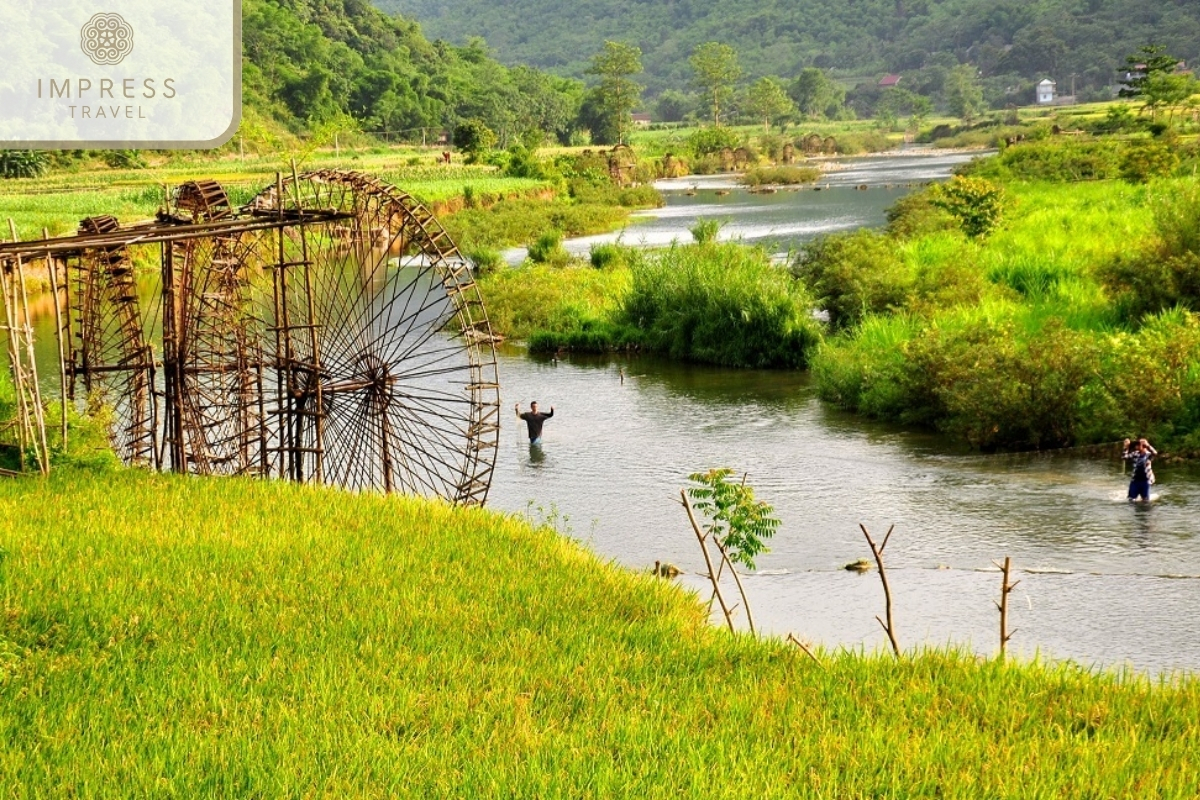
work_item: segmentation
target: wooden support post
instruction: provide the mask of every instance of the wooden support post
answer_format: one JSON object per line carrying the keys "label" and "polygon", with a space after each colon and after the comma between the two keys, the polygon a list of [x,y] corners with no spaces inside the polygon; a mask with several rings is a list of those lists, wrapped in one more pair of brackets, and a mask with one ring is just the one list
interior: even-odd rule
{"label": "wooden support post", "polygon": [[895,633],[893,615],[893,604],[883,559],[883,553],[886,546],[894,529],[894,525],[890,527],[882,543],[877,546],[866,527],[860,523],[859,527],[863,533],[875,559],[879,572],[885,596],[886,606],[886,622],[876,615],[876,618],[886,632],[896,657],[901,658],[901,651]]}

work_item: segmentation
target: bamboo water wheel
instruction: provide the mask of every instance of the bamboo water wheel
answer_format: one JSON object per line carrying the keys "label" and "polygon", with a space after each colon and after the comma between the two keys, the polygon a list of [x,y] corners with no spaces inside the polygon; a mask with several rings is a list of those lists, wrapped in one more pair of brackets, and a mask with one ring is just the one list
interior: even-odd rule
{"label": "bamboo water wheel", "polygon": [[68,265],[65,357],[68,392],[108,417],[113,448],[126,463],[200,474],[273,476],[367,490],[420,494],[474,506],[486,502],[499,436],[499,389],[492,332],[469,266],[443,228],[425,207],[398,189],[362,173],[324,170],[278,179],[241,208],[233,208],[225,191],[213,180],[180,185],[154,221],[123,227],[112,217],[90,217],[73,237],[0,245],[0,257],[53,260]]}

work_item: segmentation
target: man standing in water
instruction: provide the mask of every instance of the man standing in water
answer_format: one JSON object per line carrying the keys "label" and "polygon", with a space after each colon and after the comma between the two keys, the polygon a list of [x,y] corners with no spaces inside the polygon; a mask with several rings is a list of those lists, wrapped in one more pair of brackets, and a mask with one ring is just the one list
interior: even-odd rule
{"label": "man standing in water", "polygon": [[519,418],[525,421],[528,429],[528,434],[531,445],[540,445],[542,441],[542,432],[544,421],[554,416],[554,409],[553,405],[548,413],[539,413],[537,401],[533,401],[530,405],[530,412],[521,413],[520,403],[515,404],[516,413]]}
{"label": "man standing in water", "polygon": [[1132,475],[1128,495],[1128,501],[1133,502],[1139,499],[1149,502],[1150,498],[1150,486],[1154,480],[1151,463],[1153,456],[1157,454],[1145,438],[1140,438],[1132,444],[1128,439],[1124,441],[1125,449],[1123,457],[1132,464]]}

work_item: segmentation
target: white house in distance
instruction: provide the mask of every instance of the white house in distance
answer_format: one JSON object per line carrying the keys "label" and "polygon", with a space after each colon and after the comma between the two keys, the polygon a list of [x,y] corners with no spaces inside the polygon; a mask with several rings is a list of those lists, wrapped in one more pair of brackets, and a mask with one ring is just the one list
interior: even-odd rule
{"label": "white house in distance", "polygon": [[1040,105],[1051,105],[1055,103],[1056,95],[1056,83],[1048,78],[1045,78],[1036,85],[1036,102]]}

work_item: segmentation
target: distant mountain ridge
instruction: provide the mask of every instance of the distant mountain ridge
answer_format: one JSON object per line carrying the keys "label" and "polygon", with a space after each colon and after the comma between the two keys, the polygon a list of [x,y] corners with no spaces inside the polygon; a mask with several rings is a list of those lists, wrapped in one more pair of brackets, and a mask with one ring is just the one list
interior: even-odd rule
{"label": "distant mountain ridge", "polygon": [[844,79],[916,70],[932,64],[973,63],[994,87],[1050,77],[1066,90],[1074,77],[1080,91],[1100,92],[1110,85],[1125,56],[1151,41],[1165,45],[1169,52],[1190,62],[1200,60],[1200,0],[763,0],[590,0],[582,3],[559,0],[373,0],[379,8],[417,20],[426,36],[460,45],[473,36],[484,36],[494,57],[505,64],[526,64],[581,78],[589,60],[607,38],[641,47],[648,95],[687,87],[692,74],[686,59],[696,45],[713,39],[734,46],[749,77],[772,74],[788,79],[808,65],[829,69]]}

